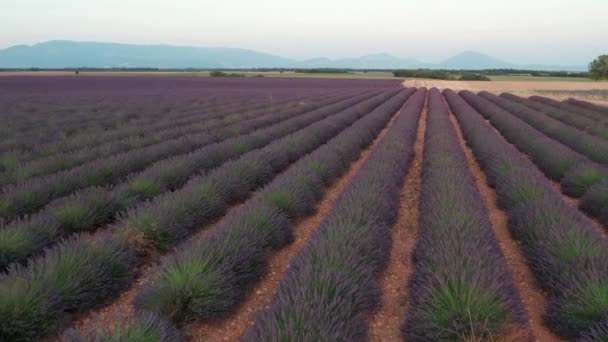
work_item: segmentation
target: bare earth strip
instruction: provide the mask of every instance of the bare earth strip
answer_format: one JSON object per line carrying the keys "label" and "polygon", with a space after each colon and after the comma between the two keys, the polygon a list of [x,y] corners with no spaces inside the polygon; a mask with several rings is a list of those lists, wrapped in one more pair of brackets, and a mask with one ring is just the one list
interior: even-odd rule
{"label": "bare earth strip", "polygon": [[425,103],[418,125],[414,151],[415,155],[401,190],[400,206],[397,221],[392,230],[392,247],[388,266],[381,276],[381,288],[382,292],[381,305],[370,319],[369,341],[402,341],[400,328],[405,320],[406,311],[409,306],[408,293],[408,284],[410,275],[414,270],[412,255],[416,240],[418,228],[419,206],[419,197],[421,185],[422,160],[424,144],[424,135],[426,128],[427,107]]}
{"label": "bare earth strip", "polygon": [[301,250],[322,221],[329,213],[338,197],[350,182],[375,148],[385,135],[397,116],[396,114],[378,135],[370,146],[363,151],[358,159],[352,163],[347,173],[343,176],[327,190],[314,215],[299,222],[294,229],[294,235],[295,239],[293,243],[280,250],[273,252],[269,259],[268,272],[253,289],[249,292],[248,297],[236,313],[227,319],[220,322],[213,322],[200,321],[192,324],[184,329],[190,341],[237,341],[249,326],[253,324],[254,315],[259,310],[267,307],[277,291],[281,280],[288,269],[292,258]]}
{"label": "bare earth strip", "polygon": [[543,325],[543,316],[547,306],[547,298],[543,291],[536,285],[536,281],[523,256],[518,242],[512,239],[507,224],[507,214],[497,206],[496,195],[494,190],[488,186],[487,178],[477,162],[470,147],[465,142],[460,126],[452,113],[450,113],[450,119],[456,128],[458,138],[467,158],[470,170],[474,178],[488,212],[490,221],[502,252],[513,275],[515,285],[520,295],[529,319],[528,324],[536,341],[562,341]]}

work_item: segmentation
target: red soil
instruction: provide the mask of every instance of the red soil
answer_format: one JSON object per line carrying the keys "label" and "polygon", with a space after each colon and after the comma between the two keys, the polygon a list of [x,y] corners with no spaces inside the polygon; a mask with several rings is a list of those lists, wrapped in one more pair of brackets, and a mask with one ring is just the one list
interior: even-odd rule
{"label": "red soil", "polygon": [[419,198],[421,183],[422,160],[424,144],[424,135],[426,128],[427,107],[425,103],[418,126],[414,150],[415,154],[401,191],[401,200],[397,221],[393,227],[391,253],[388,266],[381,276],[381,284],[382,294],[381,305],[370,319],[369,341],[401,341],[400,328],[404,321],[409,304],[408,293],[408,285],[409,277],[414,268],[412,256],[418,230]]}
{"label": "red soil", "polygon": [[[522,254],[517,241],[513,240],[508,229],[506,213],[497,206],[495,190],[488,186],[487,177],[478,164],[471,149],[467,146],[459,125],[452,113],[449,118],[455,126],[460,143],[465,152],[469,164],[469,168],[474,178],[489,216],[496,237],[507,264],[513,276],[514,282],[528,315],[528,326],[517,333],[523,339],[533,339],[537,341],[562,341],[543,325],[543,315],[547,306],[547,298],[541,289],[536,286],[535,279]],[[528,328],[532,336],[526,337]]]}

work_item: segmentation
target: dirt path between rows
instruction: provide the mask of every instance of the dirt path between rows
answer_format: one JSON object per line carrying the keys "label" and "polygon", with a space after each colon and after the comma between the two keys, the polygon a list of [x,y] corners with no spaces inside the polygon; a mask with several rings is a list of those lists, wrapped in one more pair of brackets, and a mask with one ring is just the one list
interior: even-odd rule
{"label": "dirt path between rows", "polygon": [[400,329],[405,320],[407,308],[409,307],[408,288],[409,278],[414,268],[412,256],[417,236],[419,212],[419,198],[421,186],[422,161],[424,145],[424,136],[426,129],[428,94],[419,120],[414,148],[414,157],[401,190],[400,205],[397,220],[392,229],[392,244],[389,262],[380,279],[380,287],[382,291],[381,305],[371,318],[368,337],[370,341],[402,341]]}
{"label": "dirt path between rows", "polygon": [[[325,195],[319,203],[315,214],[298,222],[294,228],[294,242],[280,250],[272,252],[268,261],[268,272],[250,291],[245,301],[234,314],[227,319],[220,322],[196,321],[183,329],[189,341],[238,341],[249,326],[253,324],[255,314],[258,310],[267,308],[271,300],[277,292],[280,282],[287,271],[294,256],[302,249],[324,218],[328,215],[337,199],[368,158],[371,153],[386,134],[398,115],[394,115],[388,123],[369,146],[364,150],[356,161],[352,162],[347,173],[340,178],[326,190]],[[408,104],[408,100],[398,112]]]}
{"label": "dirt path between rows", "polygon": [[459,141],[468,161],[470,171],[473,176],[484,203],[488,211],[489,219],[492,225],[496,237],[507,264],[512,273],[515,285],[519,293],[528,316],[528,324],[534,339],[538,341],[562,341],[557,337],[543,324],[543,316],[547,306],[547,297],[537,285],[535,279],[523,256],[518,242],[511,238],[507,223],[507,214],[497,206],[496,193],[488,184],[487,177],[477,162],[471,149],[466,143],[460,126],[453,113],[450,113],[450,119],[455,127]]}

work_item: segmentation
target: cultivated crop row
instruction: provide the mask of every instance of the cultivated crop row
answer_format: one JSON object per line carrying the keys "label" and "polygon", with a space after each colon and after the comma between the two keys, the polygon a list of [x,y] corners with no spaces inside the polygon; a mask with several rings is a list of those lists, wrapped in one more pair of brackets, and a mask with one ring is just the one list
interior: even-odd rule
{"label": "cultivated crop row", "polygon": [[117,214],[167,191],[174,190],[185,184],[189,178],[213,168],[228,160],[265,145],[281,137],[298,130],[364,100],[367,96],[362,96],[349,99],[294,117],[280,113],[249,122],[237,129],[231,130],[230,133],[251,133],[227,139],[221,142],[205,146],[185,155],[172,157],[155,163],[141,172],[131,175],[127,181],[109,189],[94,187],[79,191],[70,196],[53,201],[39,214],[16,221],[0,230],[0,268],[6,267],[9,263],[22,261],[46,247],[58,241],[61,237],[80,231],[92,231],[97,227],[112,221]]}
{"label": "cultivated crop row", "polygon": [[[291,80],[241,80],[223,81],[199,79],[185,80],[167,78],[158,89],[152,80],[137,78],[128,80],[120,79],[81,78],[77,80],[62,78],[8,80],[10,85],[0,90],[4,95],[0,97],[0,113],[11,128],[22,122],[29,131],[13,135],[16,129],[10,129],[0,144],[0,149],[3,153],[0,163],[6,158],[10,164],[16,160],[29,160],[28,156],[45,156],[57,149],[65,151],[84,145],[90,146],[116,138],[115,134],[153,124],[158,120],[165,120],[167,116],[179,118],[190,113],[212,113],[217,109],[223,110],[264,107],[304,98],[337,93],[359,92],[377,85],[385,89],[389,82],[362,82],[346,84],[342,82],[303,82]],[[133,87],[123,88],[126,83],[131,83]],[[226,87],[220,83],[234,83]]]}
{"label": "cultivated crop row", "polygon": [[[208,101],[199,98],[195,100],[187,96],[180,96],[176,99],[148,98],[143,99],[135,97],[126,101],[115,96],[108,99],[96,100],[100,102],[94,106],[81,104],[84,100],[95,101],[91,99],[69,98],[62,98],[61,103],[49,103],[45,101],[38,103],[29,98],[23,99],[21,103],[30,103],[31,108],[19,109],[7,108],[6,112],[15,112],[6,116],[10,128],[12,122],[28,119],[21,125],[25,129],[12,128],[0,145],[0,150],[4,156],[17,153],[19,160],[26,160],[51,154],[58,150],[65,150],[82,145],[89,145],[105,141],[104,136],[111,132],[124,131],[139,126],[148,126],[155,121],[163,120],[166,115],[174,115],[179,118],[185,115],[184,111],[201,110],[200,106],[204,106],[202,112],[211,111],[225,106],[213,105]],[[243,105],[252,101],[242,99],[238,102],[236,98],[234,100]],[[53,112],[53,106],[58,107],[57,112]]]}
{"label": "cultivated crop row", "polygon": [[151,311],[176,324],[198,319],[219,319],[234,311],[242,301],[246,292],[266,271],[268,252],[273,249],[278,249],[293,241],[293,229],[297,220],[312,213],[317,201],[321,198],[326,187],[347,170],[351,162],[358,157],[362,149],[369,144],[414,90],[410,90],[390,99],[314,152],[301,159],[277,177],[240,208],[229,216],[213,231],[199,239],[187,243],[175,254],[166,260],[160,268],[159,275],[140,291],[135,301],[136,308],[143,311]]}
{"label": "cultivated crop row", "polygon": [[[177,154],[183,154],[191,152],[202,147],[242,132],[249,132],[261,126],[259,120],[266,121],[266,116],[259,119],[252,119],[254,124],[249,124],[249,121],[238,122],[219,131],[206,132],[180,137],[149,146],[124,152],[104,159],[91,161],[74,168],[46,176],[33,178],[23,183],[7,187],[4,193],[0,194],[0,215],[8,220],[26,214],[33,213],[52,200],[89,186],[100,186],[119,183],[130,174],[144,169],[152,163]],[[276,122],[292,113],[294,109],[285,113],[271,114],[271,122]]]}
{"label": "cultivated crop row", "polygon": [[608,122],[608,117],[600,113],[596,112],[592,109],[588,109],[574,104],[569,101],[560,102],[551,98],[540,96],[531,96],[530,99],[531,100],[545,104],[564,111],[596,121],[602,123],[604,126],[607,120]]}
{"label": "cultivated crop row", "polygon": [[479,113],[454,92],[447,90],[444,93],[463,130],[464,136],[498,196],[498,204],[507,211],[509,228],[513,236],[518,240],[527,262],[540,285],[546,290],[549,302],[545,318],[552,330],[565,338],[575,338],[591,327],[603,321],[608,313],[608,243],[600,231],[579,211],[565,203],[561,194],[556,191],[540,171],[518,151],[499,136]]}
{"label": "cultivated crop row", "polygon": [[591,103],[592,102],[582,101],[574,98],[570,98],[567,100],[563,102],[565,103],[577,106],[577,107],[586,109],[590,111],[595,114],[596,113],[603,115],[604,117],[608,115],[608,108],[605,106],[601,106]]}
{"label": "cultivated crop row", "polygon": [[413,256],[416,269],[410,279],[409,289],[410,305],[407,321],[403,328],[404,337],[410,341],[449,341],[484,340],[494,337],[506,335],[515,325],[522,325],[526,322],[525,313],[511,275],[496,239],[484,205],[474,180],[468,168],[468,162],[460,144],[442,96],[437,89],[431,89],[429,98],[426,133],[425,137],[420,202],[419,232]]}
{"label": "cultivated crop row", "polygon": [[[565,194],[576,197],[581,197],[597,184],[601,184],[608,179],[608,170],[605,166],[590,161],[584,156],[576,152],[543,134],[534,128],[493,103],[468,91],[462,91],[460,95],[474,107],[498,129],[504,137],[523,152],[530,156],[534,163],[550,178],[561,183],[561,189]],[[600,218],[602,209],[608,206],[608,201],[600,196],[589,195],[584,202],[583,210],[596,217]]]}
{"label": "cultivated crop row", "polygon": [[[89,132],[84,132],[77,136],[62,140],[54,144],[43,144],[28,153],[8,153],[3,156],[3,162],[4,168],[20,176],[27,176],[27,171],[22,175],[19,169],[27,166],[26,162],[35,162],[34,166],[42,164],[48,164],[62,159],[57,154],[70,155],[75,153],[79,154],[88,152],[87,149],[109,154],[125,151],[129,148],[141,147],[179,136],[180,130],[186,128],[184,134],[195,132],[190,125],[199,123],[203,120],[215,120],[228,123],[232,122],[243,114],[254,116],[265,110],[267,112],[284,108],[293,104],[295,99],[269,104],[267,99],[258,99],[257,103],[250,101],[246,103],[239,101],[233,104],[210,108],[195,108],[179,113],[172,113],[167,108],[166,117],[155,117],[150,122],[139,120],[126,125],[121,125],[119,129],[104,131],[96,135]],[[45,136],[45,132],[34,132],[36,137]],[[20,142],[28,141],[23,137],[19,137]],[[243,108],[247,108],[247,112],[243,113]],[[174,111],[180,107],[171,109]],[[149,132],[155,133],[149,136]]]}
{"label": "cultivated crop row", "polygon": [[348,341],[365,339],[367,335],[367,316],[379,301],[378,274],[385,267],[389,257],[391,243],[390,230],[396,219],[400,198],[400,189],[412,159],[417,126],[425,98],[425,90],[421,89],[412,98],[336,202],[333,208],[300,252],[293,260],[268,308],[262,308],[243,337],[245,341],[279,340],[289,341],[294,340],[312,341],[325,340],[341,340]]}
{"label": "cultivated crop row", "polygon": [[0,316],[4,317],[0,322],[0,337],[4,339],[35,339],[55,331],[67,313],[87,310],[117,295],[118,291],[129,284],[137,273],[138,254],[166,249],[174,245],[203,225],[222,215],[230,205],[246,198],[251,191],[265,184],[293,162],[326,142],[338,133],[392,97],[398,95],[399,90],[389,91],[353,106],[272,143],[261,149],[250,152],[211,171],[203,176],[193,178],[183,187],[176,191],[162,195],[129,211],[124,218],[112,229],[95,235],[83,234],[76,235],[48,250],[41,256],[23,266],[13,265],[0,280]]}
{"label": "cultivated crop row", "polygon": [[548,136],[558,141],[598,163],[608,164],[608,141],[599,137],[593,136],[550,117],[540,112],[513,101],[495,95],[484,91],[479,93],[480,96],[497,104]]}
{"label": "cultivated crop row", "polygon": [[6,172],[0,175],[0,185],[5,186],[9,184],[18,183],[33,177],[49,174],[73,167],[97,159],[102,159],[112,155],[126,152],[133,149],[140,148],[188,135],[207,132],[246,120],[252,119],[268,113],[279,112],[289,115],[297,115],[341,100],[345,97],[331,97],[327,99],[320,98],[308,105],[296,106],[292,103],[276,108],[265,108],[255,111],[247,111],[241,114],[210,116],[199,117],[185,125],[175,126],[175,122],[167,121],[168,129],[157,127],[154,134],[149,135],[138,138],[129,137],[125,139],[96,146],[63,153],[59,153],[48,157],[34,160],[20,165],[16,165]]}
{"label": "cultivated crop row", "polygon": [[572,113],[561,108],[557,107],[538,101],[534,101],[531,99],[527,99],[508,93],[502,93],[500,96],[512,101],[520,103],[535,110],[539,111],[566,124],[586,132],[593,135],[608,139],[608,128],[605,123],[598,122],[598,121],[581,115],[576,113]]}

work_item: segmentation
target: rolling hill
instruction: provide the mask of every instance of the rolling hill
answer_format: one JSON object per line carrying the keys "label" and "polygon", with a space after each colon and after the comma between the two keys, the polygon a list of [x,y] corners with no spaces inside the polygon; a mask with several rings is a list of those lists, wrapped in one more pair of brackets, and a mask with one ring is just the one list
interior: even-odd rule
{"label": "rolling hill", "polygon": [[556,71],[556,70],[579,71],[587,70],[585,66],[517,65],[475,51],[466,51],[451,57],[438,64],[428,63],[410,58],[402,58],[383,53],[340,59],[318,58],[301,61],[256,51],[236,48],[213,48],[166,45],[144,45],[109,43],[63,41],[57,40],[30,45],[19,45],[0,50],[0,68],[70,68],[81,67],[104,68],[119,67],[190,68],[225,69],[254,68],[338,68],[361,69],[414,69],[418,68],[443,69],[462,69],[473,70],[506,68]]}

